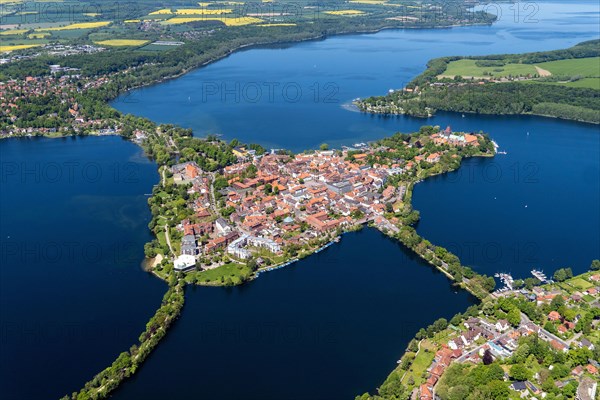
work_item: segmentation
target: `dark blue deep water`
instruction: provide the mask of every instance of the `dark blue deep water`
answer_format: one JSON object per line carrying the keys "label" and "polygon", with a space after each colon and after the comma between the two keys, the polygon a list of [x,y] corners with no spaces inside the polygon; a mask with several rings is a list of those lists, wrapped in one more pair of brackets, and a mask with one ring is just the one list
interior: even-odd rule
{"label": "dark blue deep water", "polygon": [[[214,133],[248,142],[297,150],[316,147],[323,141],[335,146],[380,138],[397,131],[412,132],[423,124],[451,125],[455,130],[488,131],[508,154],[491,159],[468,159],[457,172],[428,180],[416,186],[413,204],[422,212],[418,231],[434,243],[447,246],[467,264],[483,272],[509,271],[524,277],[533,266],[549,271],[566,265],[581,273],[600,252],[600,137],[597,126],[533,117],[465,116],[444,113],[428,120],[370,116],[354,112],[347,105],[352,99],[399,88],[424,69],[427,59],[452,54],[481,54],[546,50],[567,47],[599,36],[597,2],[578,4],[541,3],[533,20],[506,8],[495,26],[416,31],[387,31],[372,35],[351,35],[313,42],[243,51],[175,80],[133,92],[113,102],[119,110],[192,127],[197,136]],[[76,389],[134,343],[167,287],[141,270],[144,243],[151,238],[146,226],[150,217],[145,195],[157,181],[156,165],[145,159],[139,148],[118,138],[1,140],[0,253],[0,392],[5,399],[57,398]],[[283,270],[266,274],[242,288],[188,288],[184,313],[139,373],[113,396],[124,399],[347,399],[377,386],[394,366],[408,341],[421,326],[463,310],[474,300],[464,292],[455,293],[446,278],[412,257],[401,246],[372,229],[345,235],[341,243]]]}
{"label": "dark blue deep water", "polygon": [[112,363],[116,356],[136,342],[139,334],[160,303],[166,285],[142,270],[143,244],[152,239],[147,225],[151,218],[144,193],[149,193],[158,179],[156,165],[146,159],[137,145],[115,137],[100,138],[32,139],[9,139],[0,141],[1,172],[0,177],[0,279],[0,394],[6,399],[39,399],[58,398],[77,389],[93,375]]}
{"label": "dark blue deep water", "polygon": [[395,366],[405,346],[419,328],[443,316],[447,318],[472,304],[474,297],[452,287],[446,277],[410,254],[397,242],[372,229],[344,235],[340,243],[285,269],[264,274],[248,285],[229,289],[217,288],[188,288],[185,311],[176,326],[135,378],[125,384],[115,397],[119,399],[154,399],[177,398],[185,399],[194,398],[272,400],[288,399],[313,400],[349,399],[378,385]]}

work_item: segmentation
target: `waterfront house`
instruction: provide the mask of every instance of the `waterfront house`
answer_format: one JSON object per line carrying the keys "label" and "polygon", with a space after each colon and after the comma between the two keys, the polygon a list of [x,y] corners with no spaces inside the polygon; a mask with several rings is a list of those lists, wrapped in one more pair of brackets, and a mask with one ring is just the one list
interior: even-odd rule
{"label": "waterfront house", "polygon": [[194,268],[196,261],[195,257],[190,255],[182,254],[175,259],[174,264],[174,270],[178,272],[184,272]]}

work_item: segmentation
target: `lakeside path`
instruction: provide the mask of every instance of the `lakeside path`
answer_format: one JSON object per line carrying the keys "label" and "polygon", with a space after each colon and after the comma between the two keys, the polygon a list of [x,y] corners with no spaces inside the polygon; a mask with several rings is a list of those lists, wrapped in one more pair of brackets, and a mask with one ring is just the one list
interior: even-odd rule
{"label": "lakeside path", "polygon": [[165,239],[170,251],[172,255],[175,255],[175,252],[172,247],[169,233],[169,229],[168,224],[166,224],[164,225],[165,235]]}

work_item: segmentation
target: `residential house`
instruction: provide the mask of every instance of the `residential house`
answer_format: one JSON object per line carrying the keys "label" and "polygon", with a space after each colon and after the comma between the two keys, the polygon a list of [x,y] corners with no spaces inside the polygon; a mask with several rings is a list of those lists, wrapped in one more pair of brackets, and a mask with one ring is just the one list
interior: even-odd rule
{"label": "residential house", "polygon": [[561,315],[557,312],[555,311],[551,311],[548,315],[548,319],[552,321],[558,321],[561,319]]}
{"label": "residential house", "polygon": [[509,329],[510,325],[507,320],[503,319],[499,319],[495,325],[495,326],[498,331],[503,332]]}

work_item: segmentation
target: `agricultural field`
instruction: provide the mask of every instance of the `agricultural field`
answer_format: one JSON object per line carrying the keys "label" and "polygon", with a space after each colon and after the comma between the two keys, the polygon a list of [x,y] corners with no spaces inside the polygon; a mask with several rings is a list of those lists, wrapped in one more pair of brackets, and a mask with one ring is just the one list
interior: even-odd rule
{"label": "agricultural field", "polygon": [[254,24],[264,22],[262,19],[251,17],[177,17],[166,20],[162,23],[166,25],[183,24],[193,22],[216,21],[224,23],[227,26],[240,26]]}
{"label": "agricultural field", "polygon": [[89,29],[93,29],[98,28],[105,27],[111,24],[111,21],[99,21],[97,22],[87,22],[75,23],[63,26],[55,27],[43,28],[39,28],[35,31],[55,31],[70,30]]}
{"label": "agricultural field", "polygon": [[41,46],[43,44],[18,44],[16,45],[0,45],[0,53],[6,52],[10,52],[18,50],[22,50]]}
{"label": "agricultural field", "polygon": [[146,44],[150,41],[146,40],[124,39],[109,39],[111,40],[106,40],[95,42],[97,44],[105,46],[112,46],[116,47],[123,46],[127,47],[128,46],[141,46]]}
{"label": "agricultural field", "polygon": [[461,60],[453,61],[449,63],[446,69],[439,77],[444,77],[453,78],[456,76],[461,76],[465,78],[478,77],[494,77],[498,78],[503,77],[525,75],[533,75],[537,73],[537,71],[534,65],[526,64],[508,64],[501,66],[485,67],[477,66],[478,60],[463,59]]}
{"label": "agricultural field", "polygon": [[591,57],[589,58],[585,58],[560,60],[536,64],[539,67],[549,71],[552,75],[569,76],[574,76],[579,75],[583,77],[600,77],[600,57]]}
{"label": "agricultural field", "polygon": [[551,81],[529,80],[520,82],[518,83],[525,84],[540,83],[545,85],[562,86],[570,87],[575,88],[584,88],[591,89],[600,90],[600,78],[596,77],[597,78],[579,78],[571,80],[561,81]]}
{"label": "agricultural field", "polygon": [[540,63],[536,64],[523,64],[511,63],[503,65],[493,66],[481,66],[481,63],[489,62],[493,63],[496,62],[500,63],[503,61],[479,60],[464,59],[450,62],[445,71],[438,77],[443,78],[453,78],[458,75],[467,78],[475,77],[478,78],[498,78],[512,76],[518,76],[537,75],[543,77],[563,77],[566,79],[556,80],[549,79],[545,80],[522,81],[522,83],[540,82],[545,84],[567,86],[571,87],[600,89],[600,57],[591,57],[589,58],[584,58],[560,60]]}
{"label": "agricultural field", "polygon": [[13,30],[6,30],[0,31],[0,36],[1,36],[21,35],[29,31],[26,29],[15,29]]}
{"label": "agricultural field", "polygon": [[365,12],[358,10],[353,10],[349,9],[347,10],[325,11],[323,12],[326,14],[335,15],[348,16],[352,16],[365,14]]}
{"label": "agricultural field", "polygon": [[38,32],[36,33],[32,33],[27,36],[29,40],[30,39],[43,39],[51,36],[51,33],[47,32]]}

